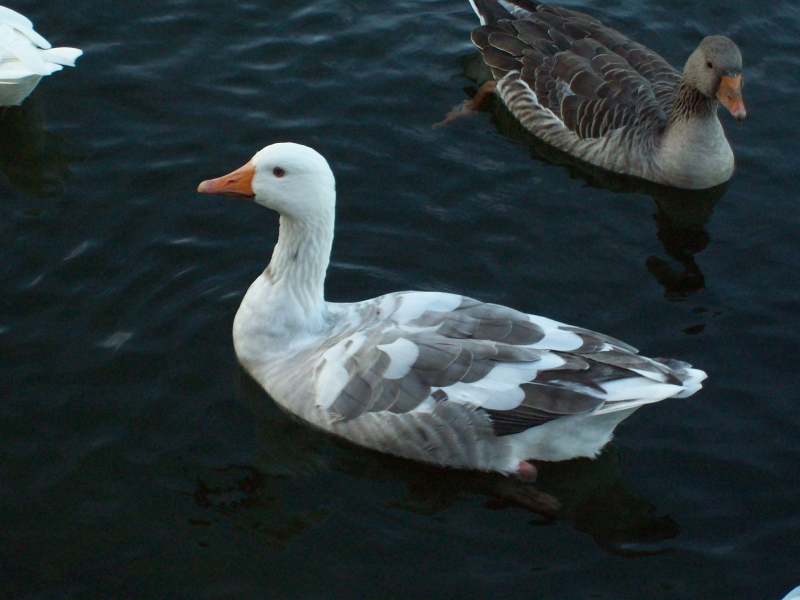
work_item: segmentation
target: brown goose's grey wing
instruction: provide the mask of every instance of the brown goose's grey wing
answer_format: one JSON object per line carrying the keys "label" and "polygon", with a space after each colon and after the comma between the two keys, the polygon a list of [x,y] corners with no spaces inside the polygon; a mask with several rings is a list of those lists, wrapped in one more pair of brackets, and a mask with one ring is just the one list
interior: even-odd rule
{"label": "brown goose's grey wing", "polygon": [[655,53],[587,15],[564,9],[519,1],[471,0],[484,25],[473,31],[472,38],[498,81],[510,73],[530,88],[540,105],[547,108],[581,139],[601,137],[616,129],[627,127],[644,127],[657,131],[666,126],[668,110],[680,79],[680,74]]}
{"label": "brown goose's grey wing", "polygon": [[672,106],[675,95],[680,85],[682,77],[681,73],[671,65],[659,54],[643,45],[632,40],[615,29],[605,26],[599,21],[581,13],[560,7],[546,7],[539,5],[542,11],[550,10],[563,17],[570,23],[581,22],[588,22],[584,28],[590,33],[590,37],[621,58],[648,82],[657,101],[664,112],[668,114]]}
{"label": "brown goose's grey wing", "polygon": [[664,365],[637,355],[631,347],[599,334],[507,308],[453,295],[420,292],[397,294],[396,307],[366,332],[360,331],[342,339],[324,354],[314,374],[322,384],[319,403],[337,420],[351,420],[370,412],[417,413],[433,410],[438,404],[455,402],[489,414],[496,435],[510,435],[564,416],[599,410],[611,410],[615,402],[642,404],[680,393],[683,389],[680,379]]}

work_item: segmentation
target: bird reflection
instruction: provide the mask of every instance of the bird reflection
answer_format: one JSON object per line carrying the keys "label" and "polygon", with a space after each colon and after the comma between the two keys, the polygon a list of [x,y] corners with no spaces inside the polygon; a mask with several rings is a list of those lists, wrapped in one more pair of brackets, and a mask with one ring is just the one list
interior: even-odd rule
{"label": "bird reflection", "polygon": [[61,137],[44,129],[44,117],[33,93],[19,106],[0,108],[0,169],[14,187],[29,195],[42,198],[60,195],[63,191],[63,182],[72,177],[68,167],[70,162],[79,160],[79,156]]}
{"label": "bird reflection", "polygon": [[485,497],[484,507],[495,510],[518,508],[531,511],[536,517],[530,522],[535,525],[545,525],[563,521],[572,522],[575,528],[587,534],[608,553],[621,556],[639,556],[657,554],[668,551],[658,543],[678,536],[679,526],[670,516],[659,515],[652,503],[626,490],[619,468],[619,454],[608,447],[596,460],[578,459],[556,463],[536,463],[540,474],[534,485],[498,474],[438,468],[354,447],[340,467],[350,475],[378,481],[400,481],[406,485],[408,497],[394,506],[416,513],[435,515],[475,494]]}
{"label": "bird reflection", "polygon": [[330,513],[327,509],[321,508],[304,511],[292,509],[284,500],[285,478],[270,476],[251,466],[230,466],[222,469],[210,470],[197,474],[193,495],[196,505],[212,518],[187,518],[188,524],[208,527],[221,517],[239,518],[233,528],[249,532],[260,537],[268,544],[280,550],[286,549],[294,538],[326,519]]}
{"label": "bird reflection", "polygon": [[[450,507],[478,496],[488,510],[515,508],[530,511],[533,525],[547,525],[562,521],[572,522],[575,528],[589,535],[608,553],[623,556],[649,555],[668,551],[658,543],[679,535],[679,526],[670,516],[659,515],[651,503],[626,489],[619,467],[619,455],[614,449],[606,449],[596,460],[580,459],[558,463],[541,463],[537,483],[531,484],[497,474],[434,467],[357,447],[317,431],[283,412],[250,376],[239,368],[237,377],[242,399],[257,417],[261,447],[254,467],[231,467],[198,477],[194,497],[199,507],[230,515],[246,508],[251,522],[242,527],[261,534],[273,545],[282,548],[292,539],[330,516],[326,509],[296,510],[287,499],[289,482],[301,480],[325,488],[325,473],[337,472],[350,477],[382,482],[399,482],[405,485],[406,497],[393,503],[392,508],[438,517]],[[198,524],[207,525],[211,521],[195,519]]]}
{"label": "bird reflection", "polygon": [[[528,146],[532,158],[545,163],[566,168],[572,178],[583,179],[588,187],[594,187],[620,193],[637,193],[651,196],[657,205],[654,219],[657,229],[657,236],[668,256],[676,263],[676,268],[669,262],[655,256],[649,256],[645,267],[664,289],[666,297],[678,299],[705,288],[704,277],[694,257],[708,246],[710,237],[705,227],[711,216],[715,205],[727,190],[727,183],[705,190],[685,190],[664,186],[633,177],[615,174],[579,160],[545,143],[525,129],[496,95],[492,94],[481,104],[480,111],[491,113],[491,121],[501,134]],[[459,62],[463,75],[479,85],[493,78],[479,53],[463,57]],[[464,91],[471,98],[478,93],[478,87],[468,87]]]}

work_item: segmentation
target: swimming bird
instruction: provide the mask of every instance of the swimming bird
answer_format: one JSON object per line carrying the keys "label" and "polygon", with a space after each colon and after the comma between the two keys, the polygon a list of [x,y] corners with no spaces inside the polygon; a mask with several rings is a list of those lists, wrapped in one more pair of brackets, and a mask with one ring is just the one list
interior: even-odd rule
{"label": "swimming bird", "polygon": [[787,594],[783,599],[784,600],[795,600],[800,599],[800,587],[796,587]]}
{"label": "swimming bird", "polygon": [[336,197],[334,176],[326,160],[312,148],[292,143],[277,143],[260,150],[247,164],[227,175],[200,183],[197,191],[253,200],[280,213],[279,237],[267,269],[249,286],[233,322],[234,349],[242,366],[284,409],[317,427],[368,448],[438,465],[515,474],[523,479],[534,479],[536,470],[529,460],[555,461],[596,455],[611,438],[614,427],[641,406],[668,398],[689,396],[699,389],[706,373],[680,361],[645,358],[629,345],[602,334],[452,293],[403,291],[355,303],[325,302],[324,283],[333,241]]}
{"label": "swimming bird", "polygon": [[742,55],[733,41],[723,36],[707,36],[689,57],[682,74],[655,52],[585,14],[568,9],[521,0],[469,0],[481,23],[470,35],[495,79],[479,92],[478,99],[495,90],[522,125],[544,141],[580,159],[607,170],[679,188],[704,190],[729,180],[734,170],[734,156],[716,112],[721,102],[739,122],[747,116],[742,97]]}
{"label": "swimming bird", "polygon": [[0,106],[18,106],[33,90],[38,84],[42,77],[60,70],[65,66],[75,66],[75,60],[83,54],[80,49],[66,47],[52,48],[50,43],[33,29],[32,22],[22,15],[6,7],[0,6]]}

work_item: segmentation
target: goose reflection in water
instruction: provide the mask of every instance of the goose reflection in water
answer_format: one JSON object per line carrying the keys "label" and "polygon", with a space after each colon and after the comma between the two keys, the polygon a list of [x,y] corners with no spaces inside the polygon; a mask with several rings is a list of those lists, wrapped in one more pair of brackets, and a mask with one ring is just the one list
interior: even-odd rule
{"label": "goose reflection in water", "polygon": [[[705,227],[713,213],[714,206],[727,190],[728,182],[706,190],[687,190],[665,186],[634,177],[613,173],[582,161],[548,144],[532,134],[514,117],[497,95],[491,94],[480,102],[480,111],[490,113],[492,123],[502,135],[526,145],[533,159],[552,165],[565,167],[572,178],[585,180],[587,186],[619,193],[649,194],[656,204],[654,219],[657,229],[657,236],[666,254],[677,264],[677,268],[664,259],[654,256],[648,257],[645,267],[664,289],[666,298],[679,299],[705,288],[705,279],[694,257],[708,246],[710,237]],[[463,56],[459,61],[464,76],[480,85],[493,78],[480,53]],[[464,113],[455,110],[434,127],[441,127]],[[464,90],[470,98],[479,93],[479,87],[469,87]]]}
{"label": "goose reflection in water", "polygon": [[42,198],[59,196],[63,191],[63,183],[72,177],[68,164],[81,158],[64,139],[44,128],[44,116],[37,102],[35,92],[19,106],[5,107],[0,108],[0,169],[13,187],[31,196]]}
{"label": "goose reflection in water", "polygon": [[537,463],[539,478],[534,485],[498,474],[438,468],[356,448],[341,465],[341,469],[351,476],[378,481],[395,481],[404,483],[408,491],[406,500],[393,504],[397,508],[428,515],[436,515],[474,495],[484,498],[484,506],[490,510],[519,509],[532,512],[536,517],[528,520],[531,525],[552,525],[562,521],[571,522],[576,529],[587,534],[608,553],[620,556],[647,556],[670,551],[662,542],[677,536],[680,531],[678,523],[669,516],[659,514],[651,503],[626,489],[619,467],[620,457],[614,449],[607,446],[596,459],[577,459],[554,463]]}
{"label": "goose reflection in water", "polygon": [[[335,472],[353,478],[405,484],[407,497],[389,504],[389,508],[441,518],[446,509],[479,496],[488,510],[516,508],[528,511],[535,517],[526,519],[534,526],[569,521],[609,553],[622,556],[644,556],[670,551],[662,542],[679,535],[679,526],[671,517],[659,514],[651,503],[626,489],[620,469],[620,458],[616,450],[607,448],[596,460],[580,459],[556,463],[543,463],[536,485],[498,474],[440,468],[371,451],[335,439],[295,420],[276,405],[254,380],[238,368],[239,397],[257,417],[260,448],[256,464],[251,466],[234,466],[197,475],[194,499],[202,512],[189,517],[189,523],[208,527],[222,516],[236,520],[235,527],[262,537],[270,545],[283,549],[295,538],[330,517],[329,500],[321,490],[329,489],[325,474]],[[304,480],[312,481],[313,492],[306,494],[319,503],[316,508],[295,508],[308,504],[307,499],[292,501],[292,497],[305,489]]]}

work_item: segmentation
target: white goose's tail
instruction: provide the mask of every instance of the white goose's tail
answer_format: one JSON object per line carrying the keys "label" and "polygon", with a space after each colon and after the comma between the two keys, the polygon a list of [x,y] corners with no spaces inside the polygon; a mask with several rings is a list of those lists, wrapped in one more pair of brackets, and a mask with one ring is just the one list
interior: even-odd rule
{"label": "white goose's tail", "polygon": [[683,383],[684,391],[674,396],[676,398],[685,398],[694,394],[702,387],[702,382],[707,378],[707,374],[703,371],[699,369],[693,368],[691,364],[673,359],[658,358],[653,359],[673,370],[673,374]]}
{"label": "white goose's tail", "polygon": [[45,61],[59,65],[75,67],[75,60],[83,54],[82,50],[69,47],[58,47],[40,51]]}

